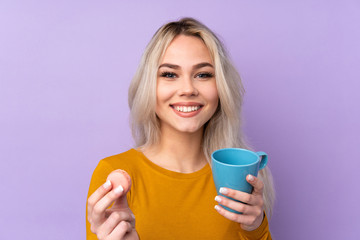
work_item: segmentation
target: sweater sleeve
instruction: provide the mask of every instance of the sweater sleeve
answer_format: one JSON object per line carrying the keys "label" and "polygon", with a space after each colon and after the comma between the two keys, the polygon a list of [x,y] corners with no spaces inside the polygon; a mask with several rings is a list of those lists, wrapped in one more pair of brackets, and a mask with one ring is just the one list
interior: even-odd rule
{"label": "sweater sleeve", "polygon": [[[91,194],[95,192],[106,180],[109,173],[114,170],[110,165],[103,160],[101,160],[95,169],[92,176],[89,187],[87,199],[91,196]],[[86,203],[86,232],[87,240],[96,240],[98,239],[96,235],[97,234],[92,233],[90,229],[90,224],[87,219],[87,201]]]}
{"label": "sweater sleeve", "polygon": [[256,229],[252,231],[247,231],[240,228],[241,229],[239,232],[239,239],[242,240],[272,240],[270,232],[267,218],[265,212],[264,214],[264,218],[262,224]]}
{"label": "sweater sleeve", "polygon": [[[114,166],[107,161],[107,159],[102,159],[99,163],[95,169],[92,176],[90,183],[88,192],[87,199],[103,184],[104,184],[106,180],[108,175],[114,170],[119,168],[125,170],[129,173],[129,170],[125,164],[121,162],[120,166]],[[98,239],[96,235],[97,234],[92,233],[90,229],[90,224],[87,219],[87,201],[86,203],[86,232],[87,240],[96,240]],[[131,190],[130,190],[127,195],[128,202],[129,202],[131,194]]]}

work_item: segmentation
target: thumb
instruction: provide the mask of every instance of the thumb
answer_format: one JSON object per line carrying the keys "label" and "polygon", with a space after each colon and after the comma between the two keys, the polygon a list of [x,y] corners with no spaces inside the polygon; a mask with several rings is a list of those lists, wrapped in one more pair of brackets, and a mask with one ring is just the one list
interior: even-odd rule
{"label": "thumb", "polygon": [[121,194],[115,201],[113,207],[116,208],[122,209],[124,208],[128,208],[127,198],[126,197],[127,193],[130,189],[132,184],[131,178],[127,172],[123,170],[119,169],[117,169],[113,171],[108,175],[107,179],[111,181],[115,189],[120,190]]}
{"label": "thumb", "polygon": [[129,223],[135,228],[135,217],[128,205],[127,196],[127,191],[123,191],[121,195],[115,200],[113,205],[111,209],[114,211],[126,212],[130,217]]}
{"label": "thumb", "polygon": [[129,208],[127,200],[127,192],[125,192],[123,191],[121,195],[116,199],[113,205],[114,208],[122,209],[127,208]]}

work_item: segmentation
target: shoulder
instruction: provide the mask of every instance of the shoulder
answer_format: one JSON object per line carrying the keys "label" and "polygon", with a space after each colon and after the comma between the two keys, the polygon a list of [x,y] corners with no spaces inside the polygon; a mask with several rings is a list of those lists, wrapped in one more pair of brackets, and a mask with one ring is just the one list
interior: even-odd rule
{"label": "shoulder", "polygon": [[89,193],[94,191],[102,184],[106,181],[108,175],[113,171],[117,169],[121,169],[127,172],[132,176],[135,172],[139,171],[139,164],[143,157],[142,153],[134,149],[131,149],[127,151],[116,155],[110,156],[100,160],[94,171],[92,175],[90,184]]}
{"label": "shoulder", "polygon": [[135,149],[131,149],[127,151],[122,153],[107,157],[101,160],[100,161],[95,170],[93,174],[98,173],[101,175],[105,174],[106,176],[112,171],[117,169],[121,169],[127,171],[129,174],[134,171],[138,168],[139,161],[141,161],[143,154],[137,150]]}
{"label": "shoulder", "polygon": [[99,165],[105,165],[109,168],[115,169],[124,168],[133,168],[135,164],[136,166],[138,162],[141,158],[142,158],[143,154],[137,150],[133,149],[131,149],[127,151],[119,154],[107,157],[103,159],[99,162]]}

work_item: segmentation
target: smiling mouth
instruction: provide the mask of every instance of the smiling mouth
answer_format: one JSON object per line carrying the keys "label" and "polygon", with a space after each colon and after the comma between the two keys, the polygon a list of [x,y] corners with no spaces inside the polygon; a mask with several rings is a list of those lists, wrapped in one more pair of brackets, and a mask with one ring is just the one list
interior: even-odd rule
{"label": "smiling mouth", "polygon": [[188,106],[176,106],[170,105],[173,109],[179,112],[189,113],[190,112],[194,112],[198,110],[203,107],[202,105]]}

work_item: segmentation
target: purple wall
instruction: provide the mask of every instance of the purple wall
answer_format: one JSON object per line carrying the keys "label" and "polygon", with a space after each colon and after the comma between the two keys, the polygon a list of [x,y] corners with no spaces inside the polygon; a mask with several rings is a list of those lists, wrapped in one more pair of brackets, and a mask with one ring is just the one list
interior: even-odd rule
{"label": "purple wall", "polygon": [[360,62],[359,1],[304,0],[300,1],[213,1],[119,1],[28,1],[4,0],[0,3],[0,137],[0,217],[1,239],[85,239],[85,204],[88,185],[93,170],[101,158],[124,151],[132,146],[128,122],[127,89],[145,46],[157,28],[168,20],[175,20],[182,16],[192,16],[201,20],[221,36],[242,76],[247,92],[245,103],[245,130],[256,149],[268,152],[277,190],[277,202],[271,224],[271,230],[275,239],[359,239],[360,192],[356,175],[360,166],[360,96]]}

